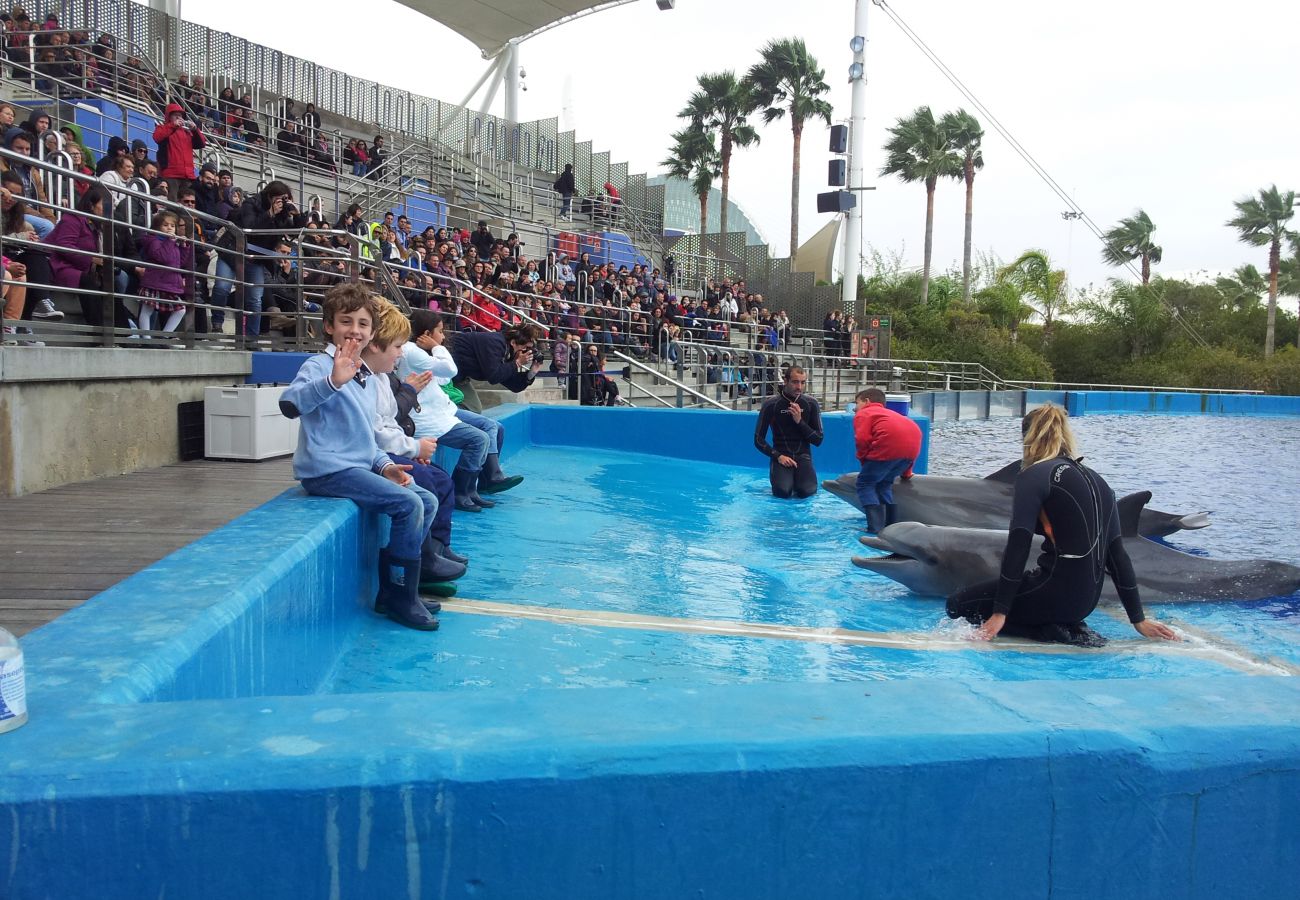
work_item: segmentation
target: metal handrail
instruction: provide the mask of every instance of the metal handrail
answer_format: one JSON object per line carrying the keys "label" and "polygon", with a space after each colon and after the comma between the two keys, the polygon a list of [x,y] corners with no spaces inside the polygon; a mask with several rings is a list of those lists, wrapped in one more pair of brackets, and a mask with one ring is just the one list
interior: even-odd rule
{"label": "metal handrail", "polygon": [[691,388],[683,383],[664,374],[620,351],[614,350],[611,355],[641,370],[649,373],[655,378],[673,385],[681,392],[687,393],[705,403],[719,409],[730,411],[728,407]]}
{"label": "metal handrail", "polygon": [[1080,389],[1091,390],[1100,389],[1124,391],[1152,391],[1190,393],[1264,395],[1266,391],[1255,389],[1233,388],[1216,388],[1117,384],[1070,382],[1039,382],[1007,379],[1006,384],[1020,386],[1026,389],[1053,390],[1058,389]]}

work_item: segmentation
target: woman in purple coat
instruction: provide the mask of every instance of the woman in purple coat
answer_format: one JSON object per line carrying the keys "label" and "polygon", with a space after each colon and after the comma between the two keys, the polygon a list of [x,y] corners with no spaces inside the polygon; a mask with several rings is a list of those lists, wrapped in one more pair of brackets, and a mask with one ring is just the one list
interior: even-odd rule
{"label": "woman in purple coat", "polygon": [[[50,266],[55,286],[92,292],[101,291],[103,270],[102,223],[96,217],[103,217],[111,204],[111,195],[102,184],[92,184],[77,202],[76,212],[66,211],[44,242],[50,249]],[[86,323],[101,328],[105,323],[103,296],[98,293],[79,293],[78,297]],[[116,298],[113,309],[113,326],[131,329],[134,325],[121,299]],[[75,251],[83,252],[62,252],[59,248]]]}

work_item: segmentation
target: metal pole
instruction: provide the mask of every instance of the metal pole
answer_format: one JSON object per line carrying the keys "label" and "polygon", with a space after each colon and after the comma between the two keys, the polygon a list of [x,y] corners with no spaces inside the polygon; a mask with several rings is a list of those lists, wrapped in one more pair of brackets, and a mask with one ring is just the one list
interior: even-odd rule
{"label": "metal pole", "polygon": [[508,129],[512,129],[518,122],[518,105],[520,81],[519,76],[519,55],[517,42],[511,40],[506,50],[504,65],[505,87],[505,117]]}
{"label": "metal pole", "polygon": [[871,0],[855,0],[854,47],[854,62],[856,77],[852,78],[850,129],[848,148],[848,190],[853,191],[858,203],[846,213],[842,270],[842,306],[846,313],[853,313],[856,309],[857,282],[861,269],[862,215],[864,181],[866,89],[865,52],[867,29],[867,11]]}

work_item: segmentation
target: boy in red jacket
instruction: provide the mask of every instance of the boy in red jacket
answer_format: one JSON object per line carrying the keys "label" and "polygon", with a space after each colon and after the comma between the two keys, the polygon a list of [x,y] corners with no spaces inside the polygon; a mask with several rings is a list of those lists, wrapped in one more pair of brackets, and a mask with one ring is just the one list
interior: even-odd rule
{"label": "boy in red jacket", "polygon": [[194,150],[204,148],[207,142],[198,124],[186,119],[183,108],[178,103],[171,103],[166,108],[164,121],[155,128],[153,138],[159,147],[158,154],[161,177],[167,181],[169,199],[176,200],[181,189],[191,187],[195,179]]}
{"label": "boy in red jacket", "polygon": [[867,531],[877,533],[888,524],[893,505],[892,484],[897,477],[912,478],[912,465],[920,451],[922,438],[919,426],[907,417],[885,407],[885,394],[879,388],[869,388],[859,393],[855,399],[858,405],[854,420],[854,432],[857,454],[861,468],[856,484],[857,495],[867,518]]}

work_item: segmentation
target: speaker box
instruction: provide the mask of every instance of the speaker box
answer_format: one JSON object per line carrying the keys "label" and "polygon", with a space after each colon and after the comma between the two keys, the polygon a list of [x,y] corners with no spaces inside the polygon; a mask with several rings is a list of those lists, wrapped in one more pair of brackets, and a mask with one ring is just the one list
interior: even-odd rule
{"label": "speaker box", "polygon": [[834,191],[817,194],[817,209],[819,213],[831,212],[835,213],[844,212],[856,206],[856,197],[853,193],[846,191]]}
{"label": "speaker box", "polygon": [[848,126],[844,125],[832,125],[830,132],[830,152],[842,154],[847,152]]}
{"label": "speaker box", "polygon": [[829,161],[828,168],[828,179],[827,184],[831,186],[844,186],[846,183],[846,160],[840,159],[834,159]]}

